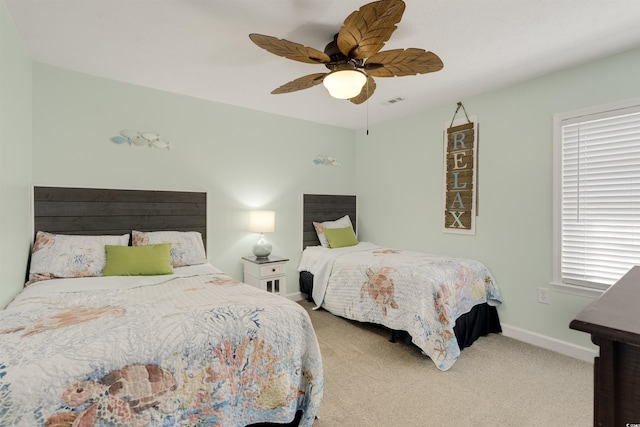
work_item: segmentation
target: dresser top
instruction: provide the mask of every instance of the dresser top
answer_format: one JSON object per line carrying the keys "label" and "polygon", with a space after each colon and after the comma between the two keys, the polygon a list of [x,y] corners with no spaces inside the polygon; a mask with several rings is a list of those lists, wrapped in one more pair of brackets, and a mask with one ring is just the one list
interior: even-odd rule
{"label": "dresser top", "polygon": [[635,266],[598,298],[581,312],[576,317],[570,324],[570,328],[578,330],[617,341],[640,345],[640,288],[640,266]]}

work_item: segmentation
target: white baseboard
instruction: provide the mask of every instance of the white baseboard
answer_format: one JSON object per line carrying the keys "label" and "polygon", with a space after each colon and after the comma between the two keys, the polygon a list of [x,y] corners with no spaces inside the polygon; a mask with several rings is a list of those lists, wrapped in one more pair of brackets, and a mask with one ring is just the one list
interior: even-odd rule
{"label": "white baseboard", "polygon": [[533,332],[501,323],[504,336],[553,351],[568,356],[592,363],[594,362],[594,357],[598,356],[599,350],[580,346],[563,341]]}
{"label": "white baseboard", "polygon": [[298,301],[306,299],[306,294],[302,294],[301,292],[296,292],[298,293],[288,294],[286,296],[287,298],[293,301]]}

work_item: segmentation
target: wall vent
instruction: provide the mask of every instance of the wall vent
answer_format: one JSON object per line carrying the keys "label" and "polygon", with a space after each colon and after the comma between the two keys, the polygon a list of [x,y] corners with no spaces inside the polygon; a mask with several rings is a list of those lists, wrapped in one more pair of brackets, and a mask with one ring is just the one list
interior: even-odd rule
{"label": "wall vent", "polygon": [[391,105],[405,100],[406,99],[401,97],[397,97],[388,100],[383,104],[386,105]]}

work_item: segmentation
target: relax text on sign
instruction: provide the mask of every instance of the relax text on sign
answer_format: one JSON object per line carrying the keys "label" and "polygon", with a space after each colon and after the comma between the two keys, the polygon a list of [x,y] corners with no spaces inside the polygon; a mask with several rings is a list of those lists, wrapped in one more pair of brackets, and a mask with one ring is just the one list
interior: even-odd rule
{"label": "relax text on sign", "polygon": [[473,232],[474,224],[475,204],[475,133],[474,122],[447,128],[446,150],[445,157],[445,207],[444,226],[445,230],[453,230]]}

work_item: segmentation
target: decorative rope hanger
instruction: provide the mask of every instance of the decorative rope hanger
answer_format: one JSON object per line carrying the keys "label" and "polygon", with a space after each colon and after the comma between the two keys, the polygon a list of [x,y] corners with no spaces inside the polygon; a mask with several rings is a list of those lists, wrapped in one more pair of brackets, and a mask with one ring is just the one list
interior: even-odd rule
{"label": "decorative rope hanger", "polygon": [[468,123],[472,123],[471,122],[466,112],[466,110],[462,103],[463,102],[457,102],[457,107],[452,118],[452,119],[451,123],[449,127],[453,127],[453,123],[457,114],[460,109],[461,108],[462,108]]}

